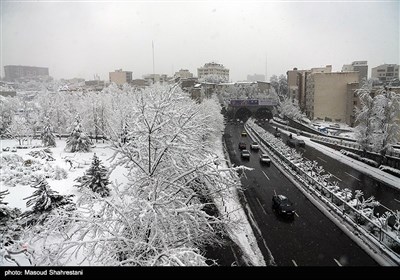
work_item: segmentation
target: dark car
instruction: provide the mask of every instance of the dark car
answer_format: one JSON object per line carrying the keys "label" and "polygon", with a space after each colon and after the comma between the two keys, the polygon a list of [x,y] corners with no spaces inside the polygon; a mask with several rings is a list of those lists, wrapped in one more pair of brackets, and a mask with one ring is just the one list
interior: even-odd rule
{"label": "dark car", "polygon": [[259,146],[257,142],[252,142],[250,145],[250,149],[253,150],[258,151],[259,150]]}
{"label": "dark car", "polygon": [[261,154],[260,159],[260,163],[265,165],[270,166],[271,162],[271,160],[267,154]]}
{"label": "dark car", "polygon": [[281,133],[279,132],[275,132],[274,135],[275,137],[279,138],[281,135]]}
{"label": "dark car", "polygon": [[250,152],[248,150],[244,149],[245,150],[242,150],[241,154],[241,158],[246,159],[250,159]]}
{"label": "dark car", "polygon": [[246,131],[242,131],[241,134],[241,136],[246,137],[247,136],[247,132]]}
{"label": "dark car", "polygon": [[240,150],[246,149],[246,143],[242,142],[240,142],[238,146]]}
{"label": "dark car", "polygon": [[286,144],[290,147],[291,147],[295,148],[296,146],[296,140],[294,139],[288,139],[286,142]]}
{"label": "dark car", "polygon": [[297,140],[297,143],[298,147],[305,147],[305,141],[303,140]]}
{"label": "dark car", "polygon": [[272,207],[277,210],[278,213],[289,217],[293,217],[295,213],[295,210],[293,204],[286,196],[282,195],[274,195],[272,199]]}

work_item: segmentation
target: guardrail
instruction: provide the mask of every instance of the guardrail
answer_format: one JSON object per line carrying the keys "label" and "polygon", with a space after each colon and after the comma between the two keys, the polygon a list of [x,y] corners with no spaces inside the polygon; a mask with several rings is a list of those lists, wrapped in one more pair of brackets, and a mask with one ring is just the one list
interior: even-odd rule
{"label": "guardrail", "polygon": [[[271,124],[273,124],[277,127],[284,129],[293,133],[302,135],[308,137],[313,141],[317,141],[323,145],[328,144],[335,145],[337,150],[344,149],[351,149],[350,151],[358,153],[362,152],[361,146],[357,143],[356,143],[354,139],[338,138],[333,136],[325,135],[319,135],[299,130],[288,125],[277,122],[274,119]],[[394,150],[390,150],[386,152],[386,157],[390,158],[391,163],[390,166],[396,168],[400,165],[400,153]],[[369,148],[365,151],[371,156],[367,157],[373,160],[377,160],[380,155],[372,150],[372,148]]]}
{"label": "guardrail", "polygon": [[350,226],[383,251],[395,264],[400,265],[400,229],[392,230],[386,225],[387,221],[378,218],[373,215],[373,209],[369,208],[357,209],[354,204],[354,199],[351,201],[352,195],[345,195],[336,184],[331,184],[320,181],[321,177],[317,177],[303,168],[304,164],[300,155],[295,150],[288,147],[282,142],[275,138],[273,135],[249,120],[244,127],[253,139],[258,139],[264,147],[273,157],[276,160],[300,182],[304,189],[318,197],[326,205],[344,220]]}

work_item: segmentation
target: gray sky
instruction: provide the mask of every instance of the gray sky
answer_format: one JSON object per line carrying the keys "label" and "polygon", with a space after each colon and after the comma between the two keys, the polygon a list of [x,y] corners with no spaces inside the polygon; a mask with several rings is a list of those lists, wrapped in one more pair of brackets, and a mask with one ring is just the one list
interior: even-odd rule
{"label": "gray sky", "polygon": [[357,60],[368,60],[369,69],[384,63],[399,63],[399,20],[400,8],[399,1],[377,2],[338,1],[334,2],[308,1],[217,1],[49,1],[7,1],[1,0],[1,75],[4,76],[4,65],[25,65],[49,67],[50,75],[57,79],[79,77],[91,80],[96,72],[103,80],[108,78],[108,72],[121,68],[133,72],[133,78],[141,78],[143,74],[153,73],[152,40],[155,48],[155,72],[171,75],[180,69],[188,69],[197,77],[197,68],[211,61],[221,63],[230,70],[231,81],[245,80],[248,74],[267,74],[268,78],[274,74],[279,75],[294,67],[302,69],[332,65],[334,71],[341,71],[342,65]]}

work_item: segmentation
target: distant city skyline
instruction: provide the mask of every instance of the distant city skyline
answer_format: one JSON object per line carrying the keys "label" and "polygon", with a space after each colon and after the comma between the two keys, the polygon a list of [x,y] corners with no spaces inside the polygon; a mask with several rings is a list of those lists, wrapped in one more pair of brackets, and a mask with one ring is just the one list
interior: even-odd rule
{"label": "distant city skyline", "polygon": [[155,73],[172,75],[181,69],[187,69],[197,77],[197,68],[209,62],[218,62],[229,70],[230,81],[246,80],[248,75],[267,73],[267,81],[273,75],[281,75],[294,68],[307,69],[331,65],[334,72],[341,71],[343,65],[360,60],[368,61],[368,78],[372,68],[382,64],[399,64],[399,23],[400,5],[398,1],[378,2],[306,2],[214,1],[165,1],[146,1],[116,2],[99,1],[93,2],[34,1],[30,2],[1,1],[1,76],[4,77],[4,65],[18,65],[48,67],[51,76],[57,79],[83,78],[91,81],[96,74],[103,80],[108,80],[109,73],[119,69],[133,72],[134,79],[153,73],[152,43],[154,43]]}

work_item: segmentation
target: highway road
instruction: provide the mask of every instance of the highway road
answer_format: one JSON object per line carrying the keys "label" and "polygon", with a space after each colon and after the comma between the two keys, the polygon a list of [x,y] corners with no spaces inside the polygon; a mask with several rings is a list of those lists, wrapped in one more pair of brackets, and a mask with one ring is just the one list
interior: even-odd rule
{"label": "highway road", "polygon": [[[319,165],[323,166],[325,171],[330,173],[334,176],[330,177],[330,181],[337,181],[340,188],[348,188],[352,190],[362,190],[365,198],[372,196],[383,205],[393,210],[400,210],[400,191],[391,187],[384,183],[378,181],[374,178],[363,173],[355,169],[328,156],[311,146],[307,146],[304,148],[296,147],[296,150],[300,152],[305,159],[318,161]],[[260,126],[273,134],[276,130],[269,124],[265,123]],[[281,137],[285,144],[287,142],[288,136],[282,133]],[[377,207],[377,211],[381,213],[386,210],[381,207]]]}
{"label": "highway road", "polygon": [[[259,162],[259,152],[251,152],[250,161],[241,160],[238,143],[242,141],[246,143],[248,148],[251,141],[250,137],[241,137],[241,133],[244,129],[243,124],[227,124],[225,131],[225,140],[232,163],[236,165],[244,165],[255,169],[251,171],[245,171],[246,176],[241,179],[248,205],[253,214],[261,234],[273,256],[278,266],[374,266],[379,265],[371,257],[344,233],[303,195],[301,191],[286,178],[272,163],[270,167],[261,166]],[[295,205],[297,211],[293,220],[284,219],[272,210],[272,197],[275,192],[287,196]],[[264,254],[263,240],[258,239],[259,247]]]}

